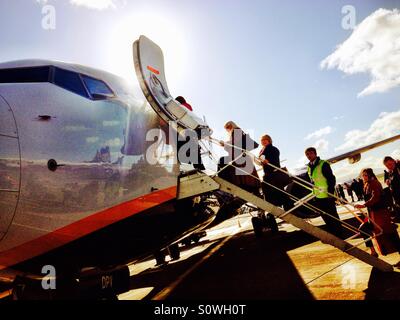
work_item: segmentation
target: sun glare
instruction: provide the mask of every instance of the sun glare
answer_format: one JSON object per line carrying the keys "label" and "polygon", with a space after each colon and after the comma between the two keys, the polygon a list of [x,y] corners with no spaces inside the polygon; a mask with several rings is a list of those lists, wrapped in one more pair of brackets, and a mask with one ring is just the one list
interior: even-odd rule
{"label": "sun glare", "polygon": [[173,87],[178,81],[182,81],[185,65],[186,56],[185,43],[182,30],[183,26],[179,26],[179,21],[171,20],[156,14],[136,14],[126,17],[121,21],[117,23],[111,32],[109,39],[109,70],[130,80],[136,79],[133,63],[132,44],[141,35],[145,35],[160,46],[164,54],[166,75],[169,86]]}

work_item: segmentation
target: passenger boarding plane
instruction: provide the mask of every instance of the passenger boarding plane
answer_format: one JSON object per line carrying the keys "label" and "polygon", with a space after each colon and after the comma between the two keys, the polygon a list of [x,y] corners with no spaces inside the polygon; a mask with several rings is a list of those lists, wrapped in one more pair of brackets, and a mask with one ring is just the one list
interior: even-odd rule
{"label": "passenger boarding plane", "polygon": [[[59,270],[76,269],[92,266],[109,266],[140,258],[166,247],[212,222],[216,215],[194,197],[177,201],[178,180],[181,173],[179,162],[167,157],[158,157],[156,161],[148,161],[148,149],[155,144],[145,137],[151,129],[166,133],[171,130],[168,123],[176,123],[175,131],[191,129],[202,133],[202,139],[212,135],[212,131],[202,119],[173,99],[167,85],[161,48],[142,35],[133,45],[133,54],[136,73],[144,96],[134,95],[134,88],[128,86],[123,79],[106,72],[79,65],[47,60],[25,60],[0,63],[0,270],[21,270],[39,274],[43,265],[54,265]],[[333,162],[345,159],[357,162],[363,152],[400,138],[397,136],[331,159]],[[167,146],[157,145],[153,151],[159,155],[169,148],[176,154],[176,147],[172,144]]]}

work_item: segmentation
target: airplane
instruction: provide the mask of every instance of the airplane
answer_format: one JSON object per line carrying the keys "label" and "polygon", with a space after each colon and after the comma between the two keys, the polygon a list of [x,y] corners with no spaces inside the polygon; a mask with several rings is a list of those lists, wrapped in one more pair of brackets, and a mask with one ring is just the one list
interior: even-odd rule
{"label": "airplane", "polygon": [[[210,224],[217,216],[198,195],[178,201],[179,178],[185,175],[176,156],[178,148],[172,141],[155,142],[156,138],[173,133],[179,135],[185,130],[193,130],[201,140],[212,136],[212,130],[203,119],[174,100],[169,91],[164,70],[162,49],[144,35],[133,43],[134,66],[141,90],[131,86],[123,79],[110,73],[81,65],[47,60],[23,60],[0,63],[0,271],[15,270],[40,274],[43,265],[53,265],[62,275],[91,266],[106,268],[144,257],[179,241]],[[162,156],[165,149],[176,158]],[[354,158],[354,153],[348,153],[344,158]],[[156,133],[149,140],[148,132]],[[357,155],[368,149],[358,149]],[[374,146],[393,141],[389,139]]]}
{"label": "airplane", "polygon": [[[46,60],[25,60],[0,63],[0,270],[12,267],[19,270],[30,270],[36,266],[47,264],[55,265],[59,271],[67,268],[120,263],[128,258],[141,256],[154,251],[191,232],[212,219],[212,214],[192,199],[176,201],[177,184],[180,172],[178,163],[169,159],[147,162],[146,153],[155,141],[146,141],[146,134],[153,129],[157,132],[170,129],[144,99],[140,99],[124,80],[106,72],[78,65]],[[154,149],[155,154],[165,147],[157,145]]]}

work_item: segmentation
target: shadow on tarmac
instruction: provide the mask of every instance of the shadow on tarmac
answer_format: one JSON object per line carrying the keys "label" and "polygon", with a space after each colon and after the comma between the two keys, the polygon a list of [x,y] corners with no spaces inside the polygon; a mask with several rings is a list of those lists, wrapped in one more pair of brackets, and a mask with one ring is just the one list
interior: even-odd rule
{"label": "shadow on tarmac", "polygon": [[396,272],[389,273],[385,272],[382,272],[375,268],[373,268],[368,283],[368,287],[365,291],[366,294],[365,297],[366,300],[398,300],[400,296],[400,273]]}
{"label": "shadow on tarmac", "polygon": [[[252,231],[246,231],[233,238],[228,242],[217,252],[186,277],[172,292],[166,299],[171,300],[215,300],[219,299],[240,300],[310,300],[314,299],[286,252],[316,241],[316,239],[301,231],[287,232],[279,232],[275,234],[268,233],[257,239]],[[156,269],[152,272],[146,271],[133,277],[131,283],[132,289],[146,287],[154,287],[154,289],[144,300],[150,299],[181,276],[184,272],[205,255],[208,249],[187,259]]]}

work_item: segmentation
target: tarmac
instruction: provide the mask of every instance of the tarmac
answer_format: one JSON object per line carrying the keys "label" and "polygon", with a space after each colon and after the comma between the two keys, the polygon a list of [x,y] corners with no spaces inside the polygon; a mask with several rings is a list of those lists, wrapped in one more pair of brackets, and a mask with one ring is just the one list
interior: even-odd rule
{"label": "tarmac", "polygon": [[[382,272],[333,247],[278,219],[279,232],[265,231],[261,237],[255,236],[251,222],[251,216],[247,213],[230,219],[208,230],[206,235],[198,243],[189,245],[180,245],[181,252],[179,260],[172,260],[168,255],[165,264],[157,266],[153,256],[129,265],[130,277],[130,291],[119,295],[118,300],[199,301],[228,301],[296,300],[300,301],[313,300],[400,300],[400,269],[395,268],[393,272]],[[346,213],[343,207],[337,207],[341,220],[357,226],[357,222],[350,213]],[[400,255],[396,253],[378,257],[395,266],[400,260]],[[363,250],[368,250],[360,237],[349,241]],[[324,221],[319,217],[308,221],[315,225],[324,228]],[[5,288],[0,293],[0,299],[10,297],[11,291]]]}
{"label": "tarmac", "polygon": [[[377,300],[387,300],[400,299],[400,269],[388,273],[384,273],[297,229],[279,220],[279,232],[274,234],[266,231],[261,238],[255,236],[251,223],[251,216],[248,214],[235,217],[207,231],[207,236],[201,239],[198,244],[181,248],[181,259],[172,262],[167,255],[167,263],[161,266],[155,266],[155,260],[151,259],[130,265],[131,281],[131,290],[119,296],[119,300],[183,300],[187,301],[206,300]],[[400,261],[400,254],[394,253],[380,258],[394,265]],[[339,213],[342,221],[354,222],[352,216],[339,207]],[[321,217],[310,220],[314,225],[324,225]],[[363,239],[359,238],[349,241],[354,245],[359,244]],[[364,243],[359,247],[367,251]]]}

